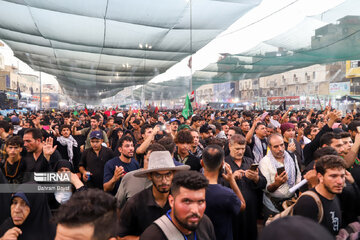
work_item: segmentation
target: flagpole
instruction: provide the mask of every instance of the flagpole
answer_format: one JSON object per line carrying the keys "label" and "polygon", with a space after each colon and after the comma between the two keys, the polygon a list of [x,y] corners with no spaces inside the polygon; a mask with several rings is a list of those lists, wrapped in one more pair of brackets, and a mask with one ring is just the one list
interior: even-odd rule
{"label": "flagpole", "polygon": [[[192,0],[189,0],[190,8],[190,56],[191,62],[190,67],[190,71],[189,88],[189,89],[190,94],[193,90],[191,89],[193,88],[192,83],[192,50],[193,52],[192,47]],[[196,100],[196,95],[194,92],[194,103]]]}
{"label": "flagpole", "polygon": [[40,85],[40,111],[42,108],[42,82],[41,75],[41,71],[39,71],[39,75]]}

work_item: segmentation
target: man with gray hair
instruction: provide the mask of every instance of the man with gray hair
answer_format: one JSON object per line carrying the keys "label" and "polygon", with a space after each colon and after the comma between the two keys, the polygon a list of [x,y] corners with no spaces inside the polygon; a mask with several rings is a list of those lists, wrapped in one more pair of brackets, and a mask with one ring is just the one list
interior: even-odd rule
{"label": "man with gray hair", "polygon": [[253,163],[253,159],[244,156],[246,147],[246,140],[244,136],[239,134],[234,134],[229,140],[229,146],[230,154],[224,159],[230,166],[232,171],[235,176],[236,182],[244,197],[246,204],[246,209],[235,217],[233,221],[234,226],[233,231],[233,239],[236,240],[240,239],[257,240],[257,217],[261,208],[258,207],[262,205],[262,191],[266,186],[266,179],[258,169],[258,165]]}
{"label": "man with gray hair", "polygon": [[129,199],[121,210],[120,221],[119,236],[125,239],[139,239],[139,237],[146,228],[154,221],[166,213],[170,208],[168,197],[173,177],[175,171],[189,170],[190,166],[185,165],[175,166],[173,159],[168,151],[155,151],[150,154],[148,168],[134,173],[134,177],[146,177],[152,182],[152,186],[138,193]]}
{"label": "man with gray hair", "polygon": [[282,211],[282,202],[292,197],[294,195],[288,190],[301,181],[301,175],[297,161],[293,160],[289,153],[285,151],[285,147],[283,137],[279,134],[275,133],[268,137],[268,144],[270,150],[264,158],[262,158],[259,164],[259,169],[266,179],[267,183],[264,193],[263,203],[264,205],[264,212],[265,221],[270,215],[274,215]]}

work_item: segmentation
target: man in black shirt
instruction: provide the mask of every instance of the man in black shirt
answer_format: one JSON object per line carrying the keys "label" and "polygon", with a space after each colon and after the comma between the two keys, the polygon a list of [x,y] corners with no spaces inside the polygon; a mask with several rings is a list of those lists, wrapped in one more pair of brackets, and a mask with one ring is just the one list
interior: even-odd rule
{"label": "man in black shirt", "polygon": [[261,122],[260,118],[259,118],[254,121],[253,125],[249,131],[246,136],[246,140],[250,147],[254,156],[254,163],[259,163],[262,158],[267,154],[267,137],[266,139],[267,133],[265,123]]}
{"label": "man in black shirt", "polygon": [[152,181],[153,185],[150,187],[138,193],[129,199],[121,210],[120,220],[119,235],[121,237],[131,237],[135,238],[141,235],[146,228],[155,220],[165,214],[170,208],[168,197],[170,190],[171,183],[173,178],[174,171],[181,170],[188,170],[189,166],[184,165],[180,166],[175,166],[172,157],[168,151],[155,151],[151,153],[149,158],[148,169],[139,171],[133,174],[136,177],[148,177],[148,179]]}
{"label": "man in black shirt", "polygon": [[[246,204],[243,196],[237,184],[233,173],[230,166],[226,163],[224,163],[224,150],[218,145],[209,145],[204,150],[201,162],[203,167],[204,175],[209,181],[209,185],[206,190],[206,214],[212,221],[217,239],[228,240],[233,240],[232,221],[233,217],[239,214],[240,211],[244,211],[246,207]],[[225,172],[221,174],[224,180],[226,180],[231,189],[218,184],[219,175],[223,170],[223,165],[225,165]]]}
{"label": "man in black shirt", "polygon": [[[209,218],[204,213],[206,205],[205,202],[205,191],[209,181],[201,174],[193,171],[175,173],[171,188],[171,195],[169,195],[169,202],[172,209],[149,226],[140,237],[141,240],[151,240],[155,239],[160,240],[169,240],[176,239],[177,236],[190,240],[201,239],[215,240],[215,234],[213,226]],[[173,229],[176,233],[176,237],[174,234],[170,234],[164,229]]]}
{"label": "man in black shirt", "polygon": [[174,141],[176,143],[177,149],[174,155],[175,160],[179,162],[190,166],[192,171],[193,170],[200,171],[201,168],[200,159],[190,153],[190,146],[193,142],[193,136],[192,136],[190,131],[186,130],[182,130],[177,133],[177,134]]}
{"label": "man in black shirt", "polygon": [[[323,217],[320,223],[328,229],[333,235],[337,235],[341,226],[342,218],[339,199],[338,199],[337,195],[342,193],[345,183],[346,174],[344,161],[341,157],[333,155],[327,155],[320,158],[316,163],[316,168],[319,184],[315,188],[310,190],[318,194],[323,206]],[[318,217],[319,211],[318,207],[314,199],[309,196],[304,196],[299,199],[294,207],[293,215],[300,215],[311,218],[316,221],[319,221]]]}
{"label": "man in black shirt", "polygon": [[6,156],[5,161],[0,163],[0,165],[1,169],[9,183],[13,183],[20,184],[23,182],[24,173],[26,169],[26,166],[23,159],[21,157],[20,153],[22,152],[23,142],[22,138],[18,136],[14,136],[10,138],[5,142],[5,146]]}
{"label": "man in black shirt", "polygon": [[[85,183],[86,187],[103,189],[103,185],[104,167],[106,162],[114,157],[113,151],[109,148],[102,146],[103,140],[103,136],[101,131],[93,131],[90,135],[90,143],[91,147],[83,152],[79,165],[79,170],[82,174],[83,180],[86,184]],[[87,173],[90,173],[89,177]]]}
{"label": "man in black shirt", "polygon": [[316,150],[321,146],[320,140],[323,135],[328,132],[333,132],[332,127],[341,114],[341,113],[337,111],[334,111],[329,113],[329,118],[327,124],[319,131],[315,137],[310,143],[306,144],[303,150],[304,158],[305,162],[304,163],[306,167],[313,159],[313,155]]}
{"label": "man in black shirt", "polygon": [[234,239],[238,239],[257,240],[257,218],[262,201],[262,191],[266,186],[266,179],[261,173],[256,165],[252,166],[253,159],[244,156],[246,145],[246,140],[241,134],[235,134],[230,138],[229,143],[230,155],[225,158],[225,160],[230,166],[236,178],[236,182],[244,197],[246,204],[246,208],[244,212],[240,212],[234,219],[233,226]]}
{"label": "man in black shirt", "polygon": [[57,146],[53,146],[53,138],[47,138],[46,141],[42,142],[42,134],[40,129],[34,128],[30,128],[25,131],[23,136],[24,146],[28,152],[24,158],[26,165],[26,172],[45,172],[52,171],[57,161],[61,159],[61,154],[56,150]]}
{"label": "man in black shirt", "polygon": [[61,136],[57,137],[55,143],[57,147],[57,149],[61,155],[62,159],[64,159],[68,160],[73,164],[75,172],[78,172],[80,158],[81,156],[80,149],[78,144],[74,137],[71,134],[71,126],[69,125],[62,125],[60,128],[60,132]]}

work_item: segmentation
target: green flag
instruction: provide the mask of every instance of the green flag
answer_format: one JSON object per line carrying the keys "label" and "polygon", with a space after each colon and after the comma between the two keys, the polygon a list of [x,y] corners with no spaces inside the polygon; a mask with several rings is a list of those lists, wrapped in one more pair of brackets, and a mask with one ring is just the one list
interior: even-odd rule
{"label": "green flag", "polygon": [[78,115],[78,112],[76,110],[72,113],[76,116]]}
{"label": "green flag", "polygon": [[184,116],[184,118],[188,119],[193,113],[193,111],[191,103],[188,94],[186,97],[184,108],[182,111],[182,116]]}

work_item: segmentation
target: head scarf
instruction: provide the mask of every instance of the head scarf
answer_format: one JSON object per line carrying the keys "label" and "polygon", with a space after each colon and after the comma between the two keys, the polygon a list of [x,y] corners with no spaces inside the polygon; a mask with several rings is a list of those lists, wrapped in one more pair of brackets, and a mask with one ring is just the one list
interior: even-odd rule
{"label": "head scarf", "polygon": [[280,129],[281,129],[281,133],[283,134],[289,129],[295,129],[295,125],[291,123],[283,123],[285,124],[281,124]]}
{"label": "head scarf", "polygon": [[65,167],[69,169],[70,169],[71,172],[74,172],[73,164],[68,160],[63,159],[58,161],[57,161],[54,167],[54,172],[57,172],[60,168]]}
{"label": "head scarf", "polygon": [[[47,196],[43,193],[22,193],[18,192],[13,195],[12,198],[19,197],[29,204],[30,212],[28,216],[22,225],[16,226],[22,230],[22,234],[18,238],[18,240],[31,240],[35,239],[50,240],[54,239],[56,226],[50,222],[51,217],[51,213],[47,201]],[[15,227],[10,216],[0,227],[0,234],[4,234],[8,230]]]}

